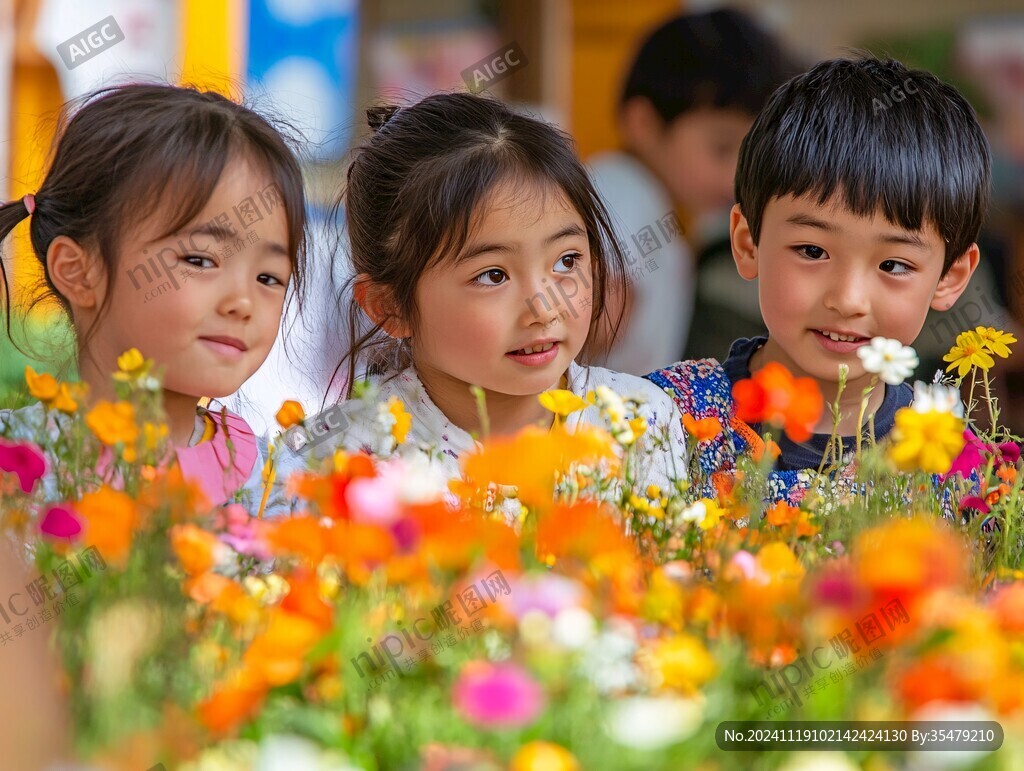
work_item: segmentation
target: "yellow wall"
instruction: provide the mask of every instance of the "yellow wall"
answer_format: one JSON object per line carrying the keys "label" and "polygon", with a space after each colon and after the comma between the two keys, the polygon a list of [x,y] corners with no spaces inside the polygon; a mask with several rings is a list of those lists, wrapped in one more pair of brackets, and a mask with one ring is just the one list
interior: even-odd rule
{"label": "yellow wall", "polygon": [[[11,98],[11,139],[9,163],[10,193],[15,198],[36,190],[42,182],[56,126],[56,119],[64,100],[54,68],[31,44],[37,5],[36,0],[22,0],[17,7],[17,38]],[[213,88],[236,97],[241,95],[245,58],[246,0],[180,0],[181,82],[205,88]],[[22,304],[26,298],[22,289],[35,283],[41,276],[40,265],[30,252],[27,221],[16,228],[10,248],[13,255],[13,286],[16,304]]]}
{"label": "yellow wall", "polygon": [[681,12],[684,4],[678,0],[572,0],[573,26],[571,120],[572,131],[584,159],[596,152],[617,147],[618,141],[615,119],[617,102],[626,71],[644,36],[658,24]]}

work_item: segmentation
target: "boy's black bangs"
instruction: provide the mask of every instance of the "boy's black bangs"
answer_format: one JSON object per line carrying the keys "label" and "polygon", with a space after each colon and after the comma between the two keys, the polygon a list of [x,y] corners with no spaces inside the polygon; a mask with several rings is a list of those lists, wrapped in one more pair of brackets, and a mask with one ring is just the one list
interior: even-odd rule
{"label": "boy's black bangs", "polygon": [[744,142],[737,171],[736,195],[757,239],[764,210],[771,199],[787,195],[814,197],[820,205],[837,201],[859,216],[869,217],[879,210],[891,224],[915,232],[931,222],[946,243],[946,266],[976,240],[988,199],[989,163],[987,143],[969,105],[952,89],[931,76],[909,78],[905,69],[889,78],[874,80],[834,77],[827,83],[802,76],[781,89],[758,118]]}

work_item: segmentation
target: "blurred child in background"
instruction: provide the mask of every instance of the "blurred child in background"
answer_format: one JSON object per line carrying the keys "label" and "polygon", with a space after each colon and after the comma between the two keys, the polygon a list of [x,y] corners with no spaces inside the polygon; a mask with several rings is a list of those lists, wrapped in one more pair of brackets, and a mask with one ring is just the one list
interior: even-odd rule
{"label": "blurred child in background", "polygon": [[[603,364],[612,369],[639,375],[682,358],[691,322],[697,271],[691,250],[700,224],[716,213],[724,213],[733,202],[733,181],[740,144],[769,95],[797,70],[778,42],[744,13],[723,9],[677,17],[660,26],[644,41],[626,77],[619,104],[618,123],[624,149],[594,157],[591,166],[597,187],[610,212],[622,250],[626,253],[628,273],[625,291],[613,300],[627,309],[622,328]],[[696,336],[703,333],[705,319],[696,319]]]}

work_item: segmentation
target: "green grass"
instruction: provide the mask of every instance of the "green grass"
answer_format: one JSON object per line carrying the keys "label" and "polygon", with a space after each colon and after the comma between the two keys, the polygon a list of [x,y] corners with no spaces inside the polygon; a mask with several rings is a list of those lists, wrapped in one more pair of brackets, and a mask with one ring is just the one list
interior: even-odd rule
{"label": "green grass", "polygon": [[70,329],[65,319],[59,314],[33,316],[27,319],[18,319],[12,316],[12,331],[14,338],[22,349],[40,358],[32,358],[19,351],[6,332],[0,332],[0,408],[18,408],[32,401],[25,384],[24,376],[25,366],[31,366],[38,372],[49,372],[62,379],[73,380],[78,378],[74,360],[75,350]]}

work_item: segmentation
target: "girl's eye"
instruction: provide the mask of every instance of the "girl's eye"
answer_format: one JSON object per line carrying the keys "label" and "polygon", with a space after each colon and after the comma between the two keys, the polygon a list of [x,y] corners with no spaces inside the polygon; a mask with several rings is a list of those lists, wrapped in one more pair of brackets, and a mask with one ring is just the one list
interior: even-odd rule
{"label": "girl's eye", "polygon": [[825,250],[820,247],[812,245],[804,245],[796,248],[797,252],[811,260],[817,261],[826,255]]}
{"label": "girl's eye", "polygon": [[499,269],[492,269],[479,274],[473,281],[488,286],[496,286],[502,284],[507,278],[505,272]]}
{"label": "girl's eye", "polygon": [[[265,285],[270,286],[278,285],[283,286],[287,283],[276,276],[264,273],[258,276],[257,280]],[[269,281],[264,281],[263,279],[267,279]]]}
{"label": "girl's eye", "polygon": [[892,275],[905,275],[911,273],[913,269],[905,263],[895,260],[890,259],[883,262],[880,266],[881,270]]}
{"label": "girl's eye", "polygon": [[[202,269],[216,267],[216,263],[211,258],[197,255],[185,255],[182,259],[189,264]],[[204,261],[210,264],[202,264]]]}
{"label": "girl's eye", "polygon": [[553,269],[557,272],[570,272],[577,267],[582,258],[582,254],[577,252],[573,252],[561,256],[555,264]]}

